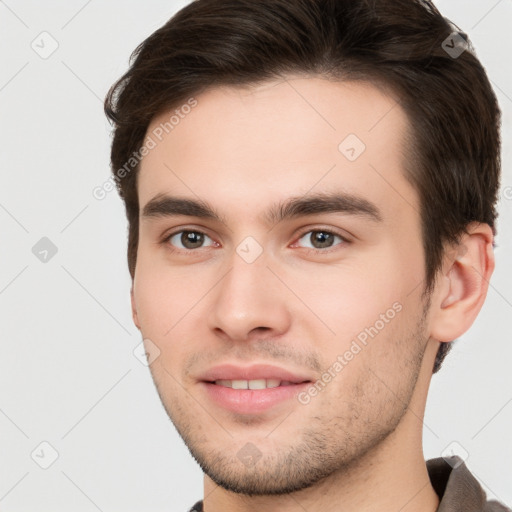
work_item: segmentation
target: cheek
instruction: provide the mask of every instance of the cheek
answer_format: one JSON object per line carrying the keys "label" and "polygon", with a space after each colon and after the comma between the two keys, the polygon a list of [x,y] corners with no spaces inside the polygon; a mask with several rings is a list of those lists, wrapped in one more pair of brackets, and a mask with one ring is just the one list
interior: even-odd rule
{"label": "cheek", "polygon": [[[168,377],[165,370],[176,376],[181,372],[181,364],[190,352],[199,352],[208,338],[206,327],[204,306],[207,302],[207,292],[213,285],[206,272],[200,272],[190,267],[170,267],[168,263],[158,264],[154,258],[141,258],[134,280],[134,295],[142,336],[151,340],[159,348],[160,356],[151,367],[154,376],[167,381]],[[214,273],[213,278],[218,275]]]}
{"label": "cheek", "polygon": [[188,344],[183,342],[184,336],[183,330],[192,315],[185,296],[187,292],[181,292],[182,284],[168,278],[163,278],[161,272],[144,272],[142,266],[140,266],[134,282],[134,294],[141,331],[146,344],[150,344],[145,348],[149,353],[156,352],[158,356],[149,367],[161,393],[168,394],[176,387],[175,379],[180,374],[182,362],[185,356]]}
{"label": "cheek", "polygon": [[297,275],[289,274],[286,281],[294,283],[294,292],[311,312],[326,324],[335,335],[345,340],[372,326],[384,316],[384,321],[394,317],[397,310],[409,299],[408,295],[417,284],[416,273],[403,273],[403,262],[390,251],[379,251],[379,254],[375,254],[334,265],[320,265],[313,268],[305,268],[297,269]]}
{"label": "cheek", "polygon": [[[403,404],[408,403],[421,362],[423,332],[418,330],[418,320],[421,313],[416,304],[403,305],[395,303],[393,307],[377,315],[369,315],[363,328],[354,325],[350,326],[338,336],[336,342],[325,346],[324,354],[329,351],[326,369],[333,377],[332,391],[326,394],[334,411],[342,402],[356,417],[367,418],[368,424],[378,418],[380,423],[391,423],[393,417],[400,413]],[[352,328],[352,334],[348,331]]]}
{"label": "cheek", "polygon": [[184,310],[189,301],[188,296],[193,294],[192,290],[183,285],[183,280],[175,273],[167,272],[156,263],[140,258],[137,265],[134,283],[134,296],[139,320],[143,333],[147,336],[151,335],[161,337],[168,331],[185,312]]}
{"label": "cheek", "polygon": [[[376,368],[391,364],[400,365],[401,357],[405,356],[401,342],[415,327],[414,323],[421,311],[420,297],[422,289],[418,284],[421,268],[417,263],[412,271],[404,271],[404,255],[389,250],[381,252],[372,262],[373,255],[364,260],[359,258],[357,264],[319,267],[314,273],[303,273],[301,279],[294,282],[301,284],[294,291],[316,316],[305,315],[299,330],[309,333],[309,339],[316,341],[326,367],[331,367],[337,360],[341,364],[338,381],[349,382],[369,366]],[[396,355],[392,363],[389,359],[390,353]]]}

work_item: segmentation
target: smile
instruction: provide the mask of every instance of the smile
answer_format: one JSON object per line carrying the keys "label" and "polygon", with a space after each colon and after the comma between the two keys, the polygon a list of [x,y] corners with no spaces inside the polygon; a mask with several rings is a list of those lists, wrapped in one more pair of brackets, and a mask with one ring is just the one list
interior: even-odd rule
{"label": "smile", "polygon": [[258,390],[270,388],[275,388],[281,386],[288,386],[296,384],[289,381],[282,381],[278,379],[257,379],[253,380],[216,380],[215,384],[220,386],[232,388],[233,389],[244,390],[248,389],[253,390]]}

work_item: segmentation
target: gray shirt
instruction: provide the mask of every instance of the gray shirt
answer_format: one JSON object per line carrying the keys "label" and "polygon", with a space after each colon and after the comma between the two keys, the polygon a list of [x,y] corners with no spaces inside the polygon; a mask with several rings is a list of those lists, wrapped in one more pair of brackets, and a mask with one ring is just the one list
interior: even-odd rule
{"label": "gray shirt", "polygon": [[445,457],[431,459],[426,462],[429,475],[432,485],[441,500],[437,512],[512,512],[511,510],[498,502],[494,500],[487,501],[486,494],[482,487],[469,470],[461,458],[457,456]]}

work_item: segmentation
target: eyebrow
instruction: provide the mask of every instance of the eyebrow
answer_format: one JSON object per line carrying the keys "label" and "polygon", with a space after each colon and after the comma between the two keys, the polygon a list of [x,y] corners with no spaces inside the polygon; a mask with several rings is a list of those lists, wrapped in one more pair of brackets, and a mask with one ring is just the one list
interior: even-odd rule
{"label": "eyebrow", "polygon": [[[382,214],[375,204],[362,197],[346,193],[321,193],[312,195],[288,198],[285,202],[273,204],[262,216],[263,221],[272,225],[290,219],[324,213],[343,213],[363,217],[376,222],[382,222]],[[145,205],[142,211],[142,218],[155,218],[181,215],[213,220],[226,224],[226,219],[222,216],[210,205],[206,201],[171,196],[164,194],[158,194]]]}

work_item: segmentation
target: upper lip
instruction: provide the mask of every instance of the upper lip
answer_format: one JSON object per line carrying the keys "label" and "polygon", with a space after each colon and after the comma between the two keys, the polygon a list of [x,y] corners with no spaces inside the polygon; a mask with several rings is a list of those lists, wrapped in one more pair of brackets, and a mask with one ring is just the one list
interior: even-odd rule
{"label": "upper lip", "polygon": [[267,364],[257,364],[245,367],[239,366],[232,364],[223,364],[211,368],[203,373],[199,378],[200,381],[213,382],[219,380],[247,380],[276,379],[282,381],[288,381],[294,383],[300,383],[311,380],[309,376],[291,371],[275,366]]}

